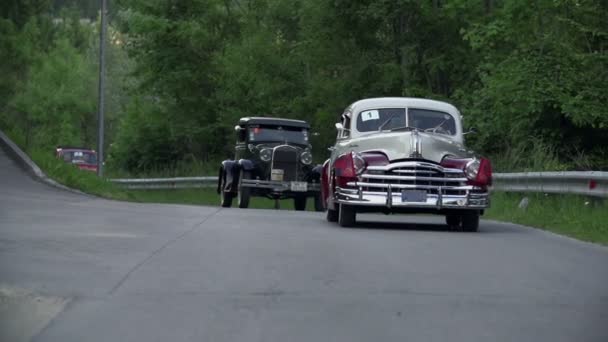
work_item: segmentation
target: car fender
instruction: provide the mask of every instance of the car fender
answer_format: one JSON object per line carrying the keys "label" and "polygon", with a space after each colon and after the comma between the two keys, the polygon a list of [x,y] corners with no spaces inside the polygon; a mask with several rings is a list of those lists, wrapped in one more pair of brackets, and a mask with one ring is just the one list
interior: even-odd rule
{"label": "car fender", "polygon": [[323,171],[323,167],[322,165],[318,165],[314,167],[313,168],[310,173],[310,179],[311,181],[319,183],[321,179],[321,176]]}
{"label": "car fender", "polygon": [[[326,209],[329,208],[330,202],[329,204],[330,196],[330,185],[329,181],[330,181],[329,177],[330,171],[330,159],[327,159],[321,167],[321,191],[322,201]],[[331,208],[333,210],[333,203]]]}
{"label": "car fender", "polygon": [[250,171],[254,170],[255,166],[254,164],[251,160],[245,159],[240,159],[238,162],[239,168],[242,169],[246,171]]}
{"label": "car fender", "polygon": [[[222,191],[236,192],[236,188],[233,185],[237,182],[239,167],[237,162],[233,160],[224,160],[221,165],[218,181],[218,193]],[[221,189],[222,180],[224,181],[224,185],[223,189]]]}

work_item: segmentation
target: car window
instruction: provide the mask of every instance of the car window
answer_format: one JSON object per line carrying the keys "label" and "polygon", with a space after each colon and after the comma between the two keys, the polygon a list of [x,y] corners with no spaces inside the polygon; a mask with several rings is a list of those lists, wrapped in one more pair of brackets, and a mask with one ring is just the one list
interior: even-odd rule
{"label": "car window", "polygon": [[249,142],[283,142],[307,145],[309,139],[308,130],[304,128],[284,126],[276,126],[261,125],[257,126],[252,126],[248,127],[248,137]]}
{"label": "car window", "polygon": [[406,114],[405,108],[381,108],[377,109],[369,109],[360,112],[356,120],[356,127],[359,132],[365,132],[376,131],[380,128],[389,130],[392,128],[402,127],[406,125],[405,112]]}
{"label": "car window", "polygon": [[456,135],[456,124],[453,116],[444,112],[424,109],[408,108],[408,125],[419,129],[423,131],[427,131],[432,132],[450,135]]}

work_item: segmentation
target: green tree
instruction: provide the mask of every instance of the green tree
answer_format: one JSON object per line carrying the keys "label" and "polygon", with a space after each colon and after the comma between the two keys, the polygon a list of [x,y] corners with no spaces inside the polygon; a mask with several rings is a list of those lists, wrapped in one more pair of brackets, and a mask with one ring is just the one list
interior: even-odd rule
{"label": "green tree", "polygon": [[29,76],[22,89],[12,100],[11,104],[18,114],[15,128],[26,139],[26,148],[33,147],[49,148],[59,144],[92,144],[95,136],[95,105],[94,96],[96,80],[94,67],[65,39],[61,39],[51,51],[32,67]]}

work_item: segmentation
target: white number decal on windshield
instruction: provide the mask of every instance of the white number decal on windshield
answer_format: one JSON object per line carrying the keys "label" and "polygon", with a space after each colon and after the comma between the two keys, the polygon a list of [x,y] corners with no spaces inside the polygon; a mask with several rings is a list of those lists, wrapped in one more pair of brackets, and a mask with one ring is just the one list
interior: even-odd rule
{"label": "white number decal on windshield", "polygon": [[379,119],[379,114],[378,110],[368,110],[370,111],[365,111],[361,113],[361,115],[362,121],[377,120]]}

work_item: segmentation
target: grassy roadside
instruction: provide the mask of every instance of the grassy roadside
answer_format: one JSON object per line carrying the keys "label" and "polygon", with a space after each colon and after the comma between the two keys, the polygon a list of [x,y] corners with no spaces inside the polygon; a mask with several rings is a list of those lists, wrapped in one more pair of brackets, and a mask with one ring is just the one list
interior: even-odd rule
{"label": "grassy roadside", "polygon": [[[492,196],[492,207],[486,213],[485,218],[516,223],[539,228],[587,241],[608,245],[608,201],[601,202],[594,202],[582,196],[558,195],[546,196],[542,194],[512,194],[497,192]],[[49,154],[38,151],[31,151],[30,156],[44,171],[48,176],[69,187],[106,198],[120,200],[147,203],[163,203],[205,205],[219,205],[219,197],[213,188],[169,190],[124,190],[107,181],[98,178],[95,174],[79,170],[71,165],[66,164]],[[274,208],[274,201],[258,197],[252,198],[251,207],[269,209]],[[518,208],[519,203],[524,196],[529,198],[529,206],[524,210]],[[281,209],[293,210],[293,202],[285,199],[281,204]],[[309,200],[308,207],[312,208],[312,201]]]}
{"label": "grassy roadside", "polygon": [[[483,218],[516,223],[539,228],[586,241],[608,245],[608,201],[593,200],[587,197],[572,195],[550,195],[494,192],[492,196],[492,207],[487,211]],[[525,210],[517,207],[524,196],[528,198],[528,205]]]}
{"label": "grassy roadside", "polygon": [[[164,190],[125,190],[105,180],[99,178],[93,173],[79,170],[72,165],[63,162],[46,153],[39,151],[31,151],[30,156],[37,165],[50,177],[63,185],[105,198],[128,201],[147,203],[159,203],[205,205],[219,205],[219,196],[214,188],[188,189]],[[263,209],[274,209],[274,201],[263,198],[253,197],[250,203],[250,208]],[[281,209],[293,209],[293,200],[282,200],[280,204]],[[308,207],[313,208],[312,200],[309,200]],[[233,203],[236,204],[236,198]]]}

